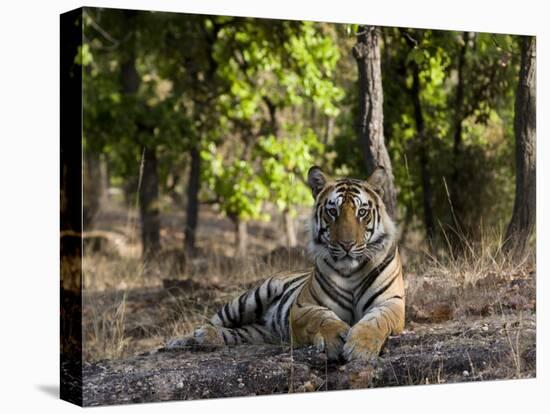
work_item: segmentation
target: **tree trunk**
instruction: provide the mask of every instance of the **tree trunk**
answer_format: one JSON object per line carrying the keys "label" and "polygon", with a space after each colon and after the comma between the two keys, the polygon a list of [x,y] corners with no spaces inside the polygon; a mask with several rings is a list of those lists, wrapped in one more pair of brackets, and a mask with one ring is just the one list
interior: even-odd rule
{"label": "tree trunk", "polygon": [[101,178],[100,157],[99,153],[90,150],[84,151],[84,159],[83,194],[83,203],[82,207],[83,215],[83,227],[85,231],[93,229],[94,221],[95,218],[100,209],[103,196],[103,188]]}
{"label": "tree trunk", "polygon": [[200,177],[201,163],[200,152],[196,146],[190,150],[191,164],[189,174],[187,193],[187,201],[186,222],[184,244],[184,251],[191,254],[195,251],[196,245],[196,231],[198,223],[198,212],[199,202],[198,198],[200,187]]}
{"label": "tree trunk", "polygon": [[459,52],[457,67],[457,82],[454,106],[453,146],[453,168],[451,176],[450,189],[450,195],[452,212],[454,223],[458,231],[462,228],[461,224],[462,212],[462,201],[460,195],[460,179],[462,138],[462,125],[464,118],[463,102],[464,98],[464,79],[466,55],[469,39],[469,32],[464,32],[462,38],[462,45]]}
{"label": "tree trunk", "polygon": [[127,95],[135,95],[139,89],[140,81],[139,75],[135,66],[135,57],[133,53],[131,53],[127,60],[121,64],[121,76],[122,92]]}
{"label": "tree trunk", "polygon": [[248,245],[248,241],[247,222],[235,216],[232,219],[235,225],[235,244],[236,256],[242,257],[246,254]]}
{"label": "tree trunk", "polygon": [[285,225],[286,234],[287,238],[287,247],[296,247],[297,243],[296,230],[295,231],[294,219],[290,213],[288,209],[285,209],[283,213]]}
{"label": "tree trunk", "polygon": [[158,203],[158,185],[157,162],[156,149],[154,145],[145,147],[143,155],[143,163],[141,183],[139,190],[139,198],[141,225],[141,231],[143,251],[143,258],[147,259],[153,256],[160,250],[160,221]]}
{"label": "tree trunk", "polygon": [[515,200],[512,217],[507,229],[503,250],[507,253],[517,258],[525,254],[529,239],[535,227],[536,215],[536,154],[535,150],[536,144],[536,62],[535,37],[523,37],[521,45],[521,65],[516,95],[514,127],[516,146],[516,183]]}
{"label": "tree trunk", "polygon": [[428,241],[433,244],[435,233],[435,229],[432,204],[432,191],[430,177],[430,172],[427,148],[426,135],[423,112],[420,100],[420,89],[419,70],[418,65],[414,62],[413,73],[413,84],[411,92],[412,96],[419,144],[419,161],[421,173],[423,198],[424,221],[426,229]]}
{"label": "tree trunk", "polygon": [[369,175],[379,166],[384,168],[389,178],[383,188],[384,192],[384,202],[389,215],[395,218],[396,210],[396,193],[390,159],[384,142],[383,119],[383,94],[380,57],[379,34],[378,29],[374,27],[360,26],[356,44],[353,48],[353,53],[358,65],[359,89],[359,122],[358,129],[359,143],[362,149],[365,165]]}
{"label": "tree trunk", "polygon": [[[158,178],[156,148],[154,143],[148,143],[143,145],[142,173],[141,182],[138,189],[138,195],[140,207],[141,232],[142,246],[142,256],[145,261],[160,249],[160,224],[158,202]],[[140,83],[140,78],[136,68],[135,46],[135,23],[134,19],[135,13],[129,10],[126,14],[128,19],[128,29],[131,34],[131,38],[129,42],[128,56],[121,65],[121,84],[123,94],[135,97],[138,91]],[[145,134],[150,136],[151,132],[136,118],[137,131],[136,142],[140,142],[140,135]]]}
{"label": "tree trunk", "polygon": [[326,120],[325,131],[323,138],[323,145],[327,146],[328,144],[333,142],[332,141],[334,136],[335,122],[335,117],[331,116],[326,116]]}
{"label": "tree trunk", "polygon": [[[421,174],[423,203],[424,221],[428,240],[430,245],[433,246],[435,231],[432,202],[432,190],[431,186],[429,162],[427,147],[425,126],[423,110],[420,98],[420,87],[419,65],[413,60],[411,63],[413,79],[412,87],[408,90],[411,98],[413,106],[419,149],[419,162]],[[402,33],[409,46],[412,48],[416,47],[417,43],[408,33],[404,28]]]}
{"label": "tree trunk", "polygon": [[179,168],[177,168],[178,171],[171,170],[167,177],[166,182],[166,191],[167,195],[171,198],[173,203],[178,206],[183,205],[183,197],[176,189],[180,182],[181,176],[179,172]]}
{"label": "tree trunk", "polygon": [[110,180],[108,160],[106,153],[100,158],[100,171],[101,193],[101,197],[100,204],[104,205],[110,200],[109,194]]}

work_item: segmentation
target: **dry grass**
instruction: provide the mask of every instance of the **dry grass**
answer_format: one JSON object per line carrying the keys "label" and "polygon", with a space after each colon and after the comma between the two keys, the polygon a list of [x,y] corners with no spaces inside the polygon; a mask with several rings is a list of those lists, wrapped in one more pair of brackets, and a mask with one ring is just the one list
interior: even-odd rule
{"label": "dry grass", "polygon": [[[209,318],[223,303],[267,276],[280,271],[303,268],[308,263],[298,254],[282,255],[271,260],[264,259],[264,254],[278,244],[277,224],[265,225],[266,229],[255,228],[251,237],[251,254],[245,259],[232,258],[232,228],[223,222],[211,224],[214,217],[206,213],[202,220],[206,223],[199,234],[199,252],[195,257],[183,260],[180,252],[181,236],[172,229],[177,227],[167,219],[162,232],[164,249],[156,260],[142,264],[135,236],[123,235],[122,227],[117,230],[116,243],[126,242],[118,254],[105,253],[105,248],[86,252],[83,263],[83,308],[84,360],[117,359],[162,346],[167,339],[186,335]],[[490,362],[484,370],[474,369],[473,364],[467,378],[453,379],[445,377],[436,353],[431,371],[421,373],[428,383],[441,383],[453,381],[492,378],[521,378],[534,376],[534,366],[525,366],[523,354],[534,347],[535,279],[534,256],[530,255],[519,261],[511,261],[501,254],[499,234],[488,234],[475,244],[464,240],[463,252],[453,255],[445,246],[436,252],[416,251],[417,242],[401,246],[405,261],[407,299],[407,317],[406,332],[422,332],[424,346],[431,347],[434,340],[463,346],[466,353],[474,339],[483,338],[487,325],[492,328],[506,344],[508,351],[499,360]],[[463,332],[458,336],[444,334],[451,326]],[[111,214],[109,227],[121,220]]]}
{"label": "dry grass", "polygon": [[[442,378],[438,373],[437,356],[434,356],[434,370],[426,373],[426,383],[441,383],[457,380],[481,380],[491,378],[527,378],[535,376],[535,364],[524,364],[525,359],[534,360],[534,355],[525,355],[529,352],[535,352],[536,330],[535,316],[536,312],[536,277],[534,249],[520,260],[513,260],[501,253],[501,234],[485,232],[480,241],[474,243],[462,238],[463,247],[460,253],[452,254],[450,248],[440,250],[436,253],[425,251],[410,258],[406,267],[407,329],[417,331],[421,329],[445,329],[457,321],[463,325],[461,336],[443,338],[448,346],[454,341],[462,342],[464,348],[468,349],[468,339],[474,336],[479,343],[484,334],[497,324],[496,334],[486,339],[502,341],[507,351],[496,360],[490,361],[483,371],[477,372],[474,368],[464,373],[464,379]],[[425,340],[430,342],[430,335],[426,335]]]}
{"label": "dry grass", "polygon": [[167,339],[189,334],[195,327],[206,322],[222,304],[269,275],[292,268],[297,269],[305,267],[305,262],[300,263],[300,257],[286,258],[276,258],[268,262],[259,257],[244,259],[233,259],[223,256],[198,257],[187,264],[185,269],[177,272],[170,260],[155,261],[144,265],[139,258],[120,258],[94,253],[86,256],[83,262],[84,285],[83,304],[84,360],[93,360],[118,358],[160,346]]}
{"label": "dry grass", "polygon": [[452,253],[452,249],[442,249],[435,253],[424,251],[411,259],[406,267],[406,283],[409,314],[414,316],[418,308],[437,307],[446,304],[453,316],[483,315],[498,313],[505,313],[505,309],[515,308],[520,310],[526,308],[534,310],[536,277],[535,270],[535,258],[533,253],[526,254],[521,260],[512,260],[501,252],[501,238],[499,234],[485,232],[481,240],[474,243],[463,239],[463,247],[459,253]]}
{"label": "dry grass", "polygon": [[106,306],[92,297],[88,297],[85,301],[84,307],[90,309],[91,315],[88,321],[90,322],[85,330],[86,334],[84,360],[95,355],[101,355],[102,358],[111,359],[119,358],[124,355],[124,351],[131,340],[126,334],[126,292],[122,296]]}

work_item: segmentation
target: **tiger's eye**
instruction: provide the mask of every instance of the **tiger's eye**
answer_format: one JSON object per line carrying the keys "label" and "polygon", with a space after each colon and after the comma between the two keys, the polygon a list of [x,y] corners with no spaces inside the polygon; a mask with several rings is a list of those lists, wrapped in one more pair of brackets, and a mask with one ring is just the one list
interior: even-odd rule
{"label": "tiger's eye", "polygon": [[335,217],[337,214],[337,209],[335,208],[331,208],[328,210],[331,215]]}
{"label": "tiger's eye", "polygon": [[359,208],[358,215],[360,217],[364,217],[367,213],[367,209],[363,208],[361,208],[360,210]]}

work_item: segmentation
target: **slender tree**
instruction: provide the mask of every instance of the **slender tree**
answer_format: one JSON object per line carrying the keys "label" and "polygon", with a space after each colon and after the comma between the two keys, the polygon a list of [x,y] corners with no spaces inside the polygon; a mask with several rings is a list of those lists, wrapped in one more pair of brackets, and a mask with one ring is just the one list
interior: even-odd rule
{"label": "slender tree", "polygon": [[[158,203],[158,177],[156,147],[150,138],[153,134],[152,128],[140,120],[135,119],[137,142],[142,143],[142,165],[140,169],[141,178],[138,192],[141,226],[141,233],[143,258],[147,259],[160,250],[160,221]],[[129,49],[127,57],[121,66],[121,82],[123,95],[135,100],[137,105],[141,105],[136,98],[140,84],[140,78],[136,66],[136,24],[134,11],[124,11],[129,30]]]}
{"label": "slender tree", "polygon": [[159,191],[158,172],[156,148],[153,144],[143,146],[143,163],[141,184],[139,188],[139,199],[141,226],[141,233],[143,254],[144,260],[153,257],[160,249],[160,214],[158,205]]}
{"label": "slender tree", "polygon": [[187,253],[191,253],[195,250],[196,240],[196,231],[198,223],[199,201],[198,197],[200,189],[200,172],[201,162],[200,153],[195,145],[190,151],[190,167],[187,191],[186,221],[184,235],[184,249]]}
{"label": "slender tree", "polygon": [[506,232],[504,251],[513,256],[518,257],[523,255],[526,251],[529,239],[535,227],[536,215],[536,154],[535,150],[536,142],[536,62],[535,37],[524,37],[521,41],[521,58],[519,78],[516,95],[514,128],[516,147],[516,182],[515,201],[512,216]]}
{"label": "slender tree", "polygon": [[359,140],[368,175],[380,166],[384,168],[389,178],[384,187],[384,202],[390,216],[396,216],[396,193],[390,158],[384,142],[383,117],[383,94],[380,55],[379,29],[371,26],[358,26],[357,41],[352,51],[358,65],[359,87],[359,121],[358,130]]}
{"label": "slender tree", "polygon": [[453,139],[453,168],[451,176],[450,189],[450,195],[452,206],[454,212],[453,216],[455,227],[462,228],[461,222],[463,209],[462,207],[461,192],[459,186],[460,180],[461,164],[460,160],[462,149],[463,122],[465,118],[464,92],[465,84],[465,79],[467,70],[466,63],[466,55],[468,50],[469,36],[469,32],[463,32],[459,47],[457,63],[457,83],[454,98],[454,102]]}
{"label": "slender tree", "polygon": [[[418,158],[421,174],[424,221],[428,240],[433,243],[435,235],[435,228],[432,201],[432,194],[431,175],[428,154],[428,146],[424,115],[421,99],[420,69],[419,65],[415,59],[411,59],[409,64],[412,75],[412,85],[408,90],[414,111],[414,116],[418,145]],[[418,45],[418,41],[411,36],[405,29],[400,30],[410,49],[415,49]]]}
{"label": "slender tree", "polygon": [[83,159],[84,169],[82,190],[84,195],[82,208],[83,218],[83,230],[91,230],[93,227],[93,223],[96,216],[100,209],[101,202],[103,195],[103,189],[101,180],[100,159],[100,154],[91,150],[87,150],[84,154]]}
{"label": "slender tree", "polygon": [[[212,117],[215,112],[215,100],[224,88],[218,81],[216,73],[218,69],[218,64],[214,57],[214,52],[218,38],[218,34],[225,24],[216,19],[208,20],[209,21],[194,20],[187,24],[184,33],[188,31],[194,32],[194,38],[185,38],[181,46],[180,53],[188,68],[185,84],[189,98],[193,101],[195,109],[193,116],[198,122],[196,139],[192,139],[189,148],[190,167],[189,171],[187,192],[186,221],[184,231],[184,249],[188,254],[193,252],[196,247],[196,233],[198,225],[199,205],[199,195],[201,187],[201,165],[202,161],[200,155],[201,141],[207,141],[207,137],[215,122]],[[199,44],[201,48],[199,55],[201,59],[197,59],[196,55],[190,54]],[[197,42],[193,46],[191,42]]]}

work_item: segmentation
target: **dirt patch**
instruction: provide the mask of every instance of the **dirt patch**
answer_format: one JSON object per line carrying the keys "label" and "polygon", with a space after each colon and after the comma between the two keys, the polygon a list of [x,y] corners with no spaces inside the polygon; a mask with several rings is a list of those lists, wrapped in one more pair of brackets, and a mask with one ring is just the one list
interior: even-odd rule
{"label": "dirt patch", "polygon": [[194,350],[166,351],[162,349],[125,359],[83,364],[84,382],[84,405],[91,406],[97,405],[257,395],[419,384],[435,384],[508,378],[526,378],[535,376],[535,322],[532,313],[518,316],[489,317],[443,324],[416,325],[399,336],[390,338],[380,358],[369,362],[354,362],[346,364],[328,363],[324,355],[311,347],[292,349],[286,346],[241,346],[211,350]]}
{"label": "dirt patch", "polygon": [[[285,346],[246,346],[214,350],[159,352],[166,340],[187,335],[197,326],[206,322],[223,304],[277,271],[302,269],[307,262],[302,245],[290,250],[281,247],[281,227],[274,222],[251,230],[251,250],[245,258],[234,258],[232,225],[212,212],[205,210],[201,214],[198,248],[195,255],[187,257],[182,254],[182,217],[165,218],[161,234],[163,250],[155,260],[144,263],[140,258],[135,229],[125,224],[133,221],[112,215],[104,227],[113,228],[124,237],[109,235],[109,240],[125,241],[117,255],[106,254],[103,239],[95,250],[89,246],[83,264],[83,359],[84,389],[75,381],[70,390],[76,394],[84,393],[85,405],[96,405],[180,399],[193,399],[373,387],[535,377],[535,354],[536,276],[533,257],[524,262],[510,263],[498,255],[498,248],[470,249],[471,255],[457,258],[445,256],[431,257],[416,250],[404,248],[406,292],[406,329],[401,336],[390,338],[379,359],[368,363],[331,364],[312,348],[291,349]],[[65,372],[73,372],[75,367],[63,366]]]}

